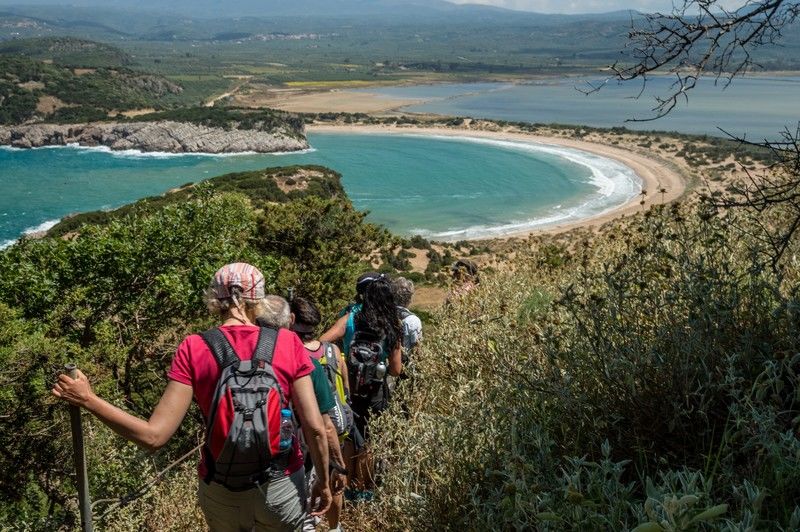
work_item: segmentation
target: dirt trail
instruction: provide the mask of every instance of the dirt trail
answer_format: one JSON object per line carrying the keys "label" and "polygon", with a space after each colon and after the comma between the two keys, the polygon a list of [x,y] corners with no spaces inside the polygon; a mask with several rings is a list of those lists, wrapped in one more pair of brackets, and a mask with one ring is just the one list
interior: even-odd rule
{"label": "dirt trail", "polygon": [[210,99],[203,104],[204,107],[213,107],[217,101],[230,97],[237,93],[243,86],[247,84],[245,80],[244,82],[240,83],[233,88],[229,91],[217,96]]}

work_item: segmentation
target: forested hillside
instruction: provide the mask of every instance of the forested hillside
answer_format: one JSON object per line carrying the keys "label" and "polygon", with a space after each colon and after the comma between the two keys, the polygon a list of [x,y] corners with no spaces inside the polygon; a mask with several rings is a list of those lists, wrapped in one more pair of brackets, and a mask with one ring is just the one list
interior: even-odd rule
{"label": "forested hillside", "polygon": [[115,46],[89,40],[71,37],[43,37],[45,38],[22,39],[14,39],[0,42],[0,54],[24,56],[33,59],[49,61],[61,66],[85,68],[112,67],[119,67],[128,65],[134,60],[131,56]]}
{"label": "forested hillside", "polygon": [[131,109],[150,108],[162,108],[170,104],[170,98],[183,92],[180,86],[159,76],[139,73],[122,67],[110,68],[71,68],[36,60],[11,53],[0,55],[0,124],[17,124],[29,121],[81,122],[105,119],[111,114]]}

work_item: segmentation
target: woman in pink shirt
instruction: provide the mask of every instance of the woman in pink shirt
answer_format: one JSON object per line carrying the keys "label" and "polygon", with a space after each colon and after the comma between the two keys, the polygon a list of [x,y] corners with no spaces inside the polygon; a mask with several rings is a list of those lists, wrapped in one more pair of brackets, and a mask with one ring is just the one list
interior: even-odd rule
{"label": "woman in pink shirt", "polygon": [[[197,402],[204,416],[208,421],[221,370],[209,346],[200,335],[190,335],[179,346],[168,373],[169,383],[148,421],[131,415],[95,395],[85,375],[79,372],[77,380],[62,374],[52,391],[54,395],[86,409],[123,437],[151,451],[157,450],[167,442],[181,423],[193,399]],[[246,489],[229,489],[214,473],[213,442],[207,441],[199,468],[199,501],[211,531],[266,530],[295,530],[305,519],[305,495],[302,453],[295,438],[281,460],[273,459],[263,471],[253,477],[253,486]],[[271,369],[285,402],[280,408],[288,408],[290,401],[301,425],[314,463],[320,473],[311,498],[321,502],[312,515],[323,515],[331,502],[328,474],[328,451],[324,427],[316,402],[310,377],[313,365],[301,341],[293,332],[282,328],[277,334],[271,359]],[[262,330],[253,323],[262,312],[264,293],[264,278],[260,271],[249,264],[235,263],[221,268],[212,279],[206,298],[209,309],[220,317],[219,329],[241,362],[251,361]]]}

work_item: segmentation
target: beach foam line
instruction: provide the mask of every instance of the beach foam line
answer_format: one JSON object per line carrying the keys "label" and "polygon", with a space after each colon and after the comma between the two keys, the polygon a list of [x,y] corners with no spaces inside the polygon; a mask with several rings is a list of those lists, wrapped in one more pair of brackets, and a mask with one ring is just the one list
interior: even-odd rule
{"label": "beach foam line", "polygon": [[529,141],[531,142],[512,141],[464,136],[403,134],[403,136],[433,138],[457,142],[462,141],[496,146],[531,153],[545,153],[566,159],[587,168],[591,173],[592,178],[588,182],[598,188],[599,193],[604,196],[610,196],[616,193],[624,193],[631,194],[627,201],[640,192],[642,181],[631,168],[615,160],[578,149],[551,144]]}
{"label": "beach foam line", "polygon": [[[59,223],[62,220],[60,218],[45,221],[37,225],[26,228],[21,234],[19,238],[24,236],[43,232],[47,231]],[[0,242],[0,250],[5,249],[15,244],[19,240],[18,239],[10,239]]]}
{"label": "beach foam line", "polygon": [[252,151],[221,153],[195,152],[186,152],[178,153],[170,152],[144,151],[135,149],[121,150],[114,150],[107,146],[85,146],[75,143],[63,145],[44,146],[33,148],[20,148],[8,146],[2,146],[1,148],[10,151],[45,150],[56,149],[69,149],[78,150],[84,153],[106,153],[114,157],[138,159],[163,159],[195,156],[216,158],[261,155],[273,155],[277,156],[302,154],[315,152],[317,150],[312,147],[302,150],[281,152],[264,153]]}
{"label": "beach foam line", "polygon": [[23,233],[25,235],[43,232],[47,231],[56,225],[61,222],[61,218],[57,218],[59,219],[54,219],[45,221],[35,226],[30,227],[24,230]]}
{"label": "beach foam line", "polygon": [[598,192],[579,205],[565,209],[560,205],[554,207],[551,214],[530,219],[513,221],[494,225],[477,225],[464,228],[454,228],[444,231],[433,231],[421,229],[413,230],[424,237],[445,240],[453,240],[483,238],[502,236],[512,233],[548,227],[556,224],[583,220],[605,214],[623,206],[642,192],[643,181],[633,169],[615,160],[578,149],[537,142],[521,142],[463,136],[412,134],[403,134],[403,136],[433,138],[455,142],[471,142],[533,153],[543,153],[556,156],[587,168],[590,173],[588,183],[596,188]]}

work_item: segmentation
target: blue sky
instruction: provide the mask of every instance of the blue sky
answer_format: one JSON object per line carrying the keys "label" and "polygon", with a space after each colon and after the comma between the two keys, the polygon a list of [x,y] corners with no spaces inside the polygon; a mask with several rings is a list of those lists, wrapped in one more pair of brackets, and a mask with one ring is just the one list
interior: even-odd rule
{"label": "blue sky", "polygon": [[[652,12],[656,11],[667,12],[671,11],[673,3],[671,0],[538,0],[447,0],[456,3],[462,4],[466,3],[490,5],[505,8],[546,13],[586,13],[605,12],[630,9],[646,12]],[[721,0],[717,3],[724,8],[734,8],[744,4],[745,0]]]}

